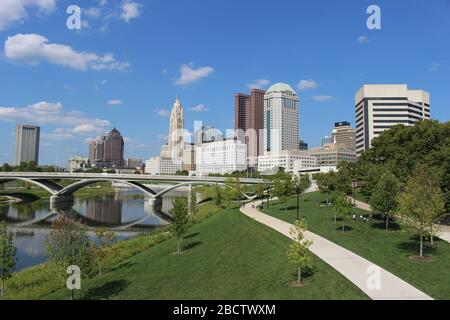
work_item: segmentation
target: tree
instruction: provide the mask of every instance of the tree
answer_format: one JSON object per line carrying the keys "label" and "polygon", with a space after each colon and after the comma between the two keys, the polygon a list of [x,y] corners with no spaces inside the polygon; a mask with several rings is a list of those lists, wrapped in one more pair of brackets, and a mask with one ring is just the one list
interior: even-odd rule
{"label": "tree", "polygon": [[222,204],[223,199],[222,195],[222,191],[221,187],[217,184],[215,184],[213,188],[214,193],[213,198],[214,196],[216,206],[221,206]]}
{"label": "tree", "polygon": [[97,244],[94,247],[94,252],[97,266],[100,277],[101,276],[109,255],[111,252],[111,246],[115,241],[117,237],[115,233],[107,230],[106,228],[99,228],[96,231]]}
{"label": "tree", "polygon": [[301,193],[304,201],[304,195],[307,189],[308,190],[310,188],[312,183],[309,175],[307,174],[305,175],[301,175],[300,177],[299,184]]}
{"label": "tree", "polygon": [[329,204],[329,195],[336,191],[336,173],[334,172],[331,172],[327,173],[321,173],[316,175],[316,179],[318,186],[320,192],[326,194],[327,196],[327,204]]}
{"label": "tree", "polygon": [[13,234],[8,231],[7,228],[6,222],[2,221],[4,222],[0,222],[0,278],[1,282],[0,289],[0,295],[3,296],[5,291],[6,285],[6,281],[11,278],[15,269],[16,265],[16,249],[13,242]]}
{"label": "tree", "polygon": [[302,273],[304,269],[312,267],[312,260],[309,248],[313,243],[312,241],[306,240],[304,234],[307,230],[307,226],[306,222],[303,218],[301,221],[296,221],[296,222],[290,231],[290,234],[293,240],[292,244],[291,244],[287,253],[288,259],[289,262],[295,264],[297,267],[297,283],[300,284],[302,283]]}
{"label": "tree", "polygon": [[257,183],[255,192],[258,198],[262,199],[264,198],[265,186],[262,184],[258,184]]}
{"label": "tree", "polygon": [[186,199],[180,198],[175,198],[173,201],[173,207],[170,211],[172,218],[172,222],[170,226],[171,231],[173,235],[177,238],[177,253],[182,253],[182,239],[183,235],[187,232],[188,228],[189,217],[188,212],[188,205]]}
{"label": "tree", "polygon": [[294,183],[291,176],[287,174],[286,174],[281,178],[276,178],[274,182],[274,192],[275,196],[279,198],[285,205],[285,211],[287,211],[287,203],[289,199],[289,197],[293,194],[294,190]]}
{"label": "tree", "polygon": [[[92,271],[95,260],[93,246],[87,235],[87,231],[85,227],[70,220],[64,216],[59,216],[53,221],[51,231],[46,237],[46,247],[47,255],[51,264],[52,268],[59,276],[64,277],[68,267],[73,265],[78,266],[84,275],[88,276]],[[71,290],[71,299],[74,299],[74,290]]]}
{"label": "tree", "polygon": [[191,190],[190,194],[189,209],[189,213],[193,221],[196,221],[198,212],[197,195],[197,194],[195,190]]}
{"label": "tree", "polygon": [[395,212],[397,208],[397,196],[400,191],[400,183],[398,180],[391,172],[387,171],[381,177],[373,192],[370,201],[371,208],[380,213],[385,217],[386,221],[386,230],[388,230],[389,220]]}
{"label": "tree", "polygon": [[335,223],[337,223],[337,216],[341,217],[342,221],[342,232],[345,232],[345,218],[349,215],[351,214],[352,209],[352,205],[349,200],[346,194],[340,191],[333,193],[333,209],[335,213]]}
{"label": "tree", "polygon": [[[407,182],[404,191],[398,195],[397,199],[398,203],[397,217],[399,222],[405,227],[413,230],[419,234],[420,240],[420,246],[419,255],[423,258],[423,239],[426,233],[427,228],[432,227],[435,222],[442,216],[445,208],[445,203],[443,195],[437,182],[428,168],[423,166],[418,168]],[[433,238],[432,230],[431,228],[431,236]]]}

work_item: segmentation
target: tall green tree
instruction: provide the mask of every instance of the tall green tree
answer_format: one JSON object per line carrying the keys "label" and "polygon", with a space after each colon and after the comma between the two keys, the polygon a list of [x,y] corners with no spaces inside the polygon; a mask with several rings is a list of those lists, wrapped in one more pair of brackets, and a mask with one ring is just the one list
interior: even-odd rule
{"label": "tall green tree", "polygon": [[370,200],[370,204],[373,210],[380,213],[385,217],[386,221],[386,230],[388,230],[389,222],[391,218],[395,213],[397,209],[398,202],[397,201],[397,196],[400,191],[400,183],[396,177],[389,171],[386,171],[381,177],[373,192]]}
{"label": "tall green tree", "polygon": [[287,254],[289,262],[295,264],[297,267],[297,283],[300,284],[302,283],[302,274],[305,269],[312,267],[312,257],[309,248],[313,243],[311,240],[306,240],[304,234],[307,230],[307,222],[303,219],[296,222],[290,231],[290,234],[293,241],[289,248]]}
{"label": "tall green tree", "polygon": [[423,258],[424,246],[423,240],[429,229],[443,214],[445,207],[445,201],[441,190],[437,182],[433,179],[433,175],[424,165],[418,168],[407,182],[404,191],[398,195],[397,200],[398,202],[397,219],[404,227],[412,229],[417,232],[420,238],[420,244],[419,255]]}
{"label": "tall green tree", "polygon": [[177,238],[177,253],[182,253],[182,242],[184,234],[187,232],[188,228],[189,221],[188,208],[187,200],[182,198],[175,198],[173,201],[173,207],[170,211],[172,218],[172,222],[170,226],[171,231],[173,235]]}
{"label": "tall green tree", "polygon": [[280,178],[277,177],[274,181],[274,193],[276,197],[285,204],[285,211],[287,211],[287,204],[289,199],[292,195],[294,193],[295,187],[293,179],[292,181],[292,176],[287,174]]}
{"label": "tall green tree", "polygon": [[4,222],[0,222],[0,282],[0,295],[3,296],[5,292],[6,284],[7,280],[11,278],[15,269],[16,265],[16,249],[13,242],[13,234],[7,230],[6,222],[2,221]]}
{"label": "tall green tree", "polygon": [[346,194],[340,191],[338,191],[333,194],[333,209],[335,213],[335,223],[337,223],[337,217],[338,215],[341,219],[342,223],[342,232],[345,232],[345,225],[346,217],[350,215],[352,211],[352,205],[349,199]]}

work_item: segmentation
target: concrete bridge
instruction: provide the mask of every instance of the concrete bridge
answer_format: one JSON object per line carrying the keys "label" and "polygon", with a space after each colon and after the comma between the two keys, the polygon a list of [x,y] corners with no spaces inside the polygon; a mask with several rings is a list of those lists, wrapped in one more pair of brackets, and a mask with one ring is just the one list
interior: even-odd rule
{"label": "concrete bridge", "polygon": [[[178,188],[185,186],[201,185],[222,184],[226,182],[227,178],[211,177],[164,176],[138,175],[108,174],[65,173],[24,173],[14,172],[10,173],[0,173],[0,185],[12,181],[20,181],[29,183],[39,187],[47,191],[51,194],[51,203],[68,201],[72,200],[75,192],[87,186],[101,182],[113,182],[122,183],[139,190],[148,195],[155,205],[160,204],[162,196]],[[146,183],[169,183],[171,185],[161,191],[157,192],[144,185]],[[241,184],[254,184],[263,183],[263,179],[246,179],[240,179]],[[70,180],[75,182],[63,187],[57,183],[58,180]]]}

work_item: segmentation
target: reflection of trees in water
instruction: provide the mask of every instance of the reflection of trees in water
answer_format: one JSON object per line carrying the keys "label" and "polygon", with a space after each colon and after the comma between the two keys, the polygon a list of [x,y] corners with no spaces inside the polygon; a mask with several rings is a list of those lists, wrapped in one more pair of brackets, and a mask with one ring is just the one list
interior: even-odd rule
{"label": "reflection of trees in water", "polygon": [[36,212],[40,211],[49,210],[49,204],[43,201],[34,201],[32,202],[17,203],[10,205],[9,216],[13,219],[19,221],[25,221],[33,219],[36,217]]}

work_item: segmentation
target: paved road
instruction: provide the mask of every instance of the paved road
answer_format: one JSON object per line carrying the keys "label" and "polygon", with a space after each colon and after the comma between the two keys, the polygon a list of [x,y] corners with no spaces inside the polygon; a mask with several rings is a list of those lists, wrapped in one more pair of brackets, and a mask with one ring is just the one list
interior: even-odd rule
{"label": "paved road", "polygon": [[[315,242],[309,250],[332,267],[353,283],[372,299],[377,300],[432,300],[432,298],[389,272],[377,266],[371,262],[342,247],[328,240],[310,232],[306,232],[305,237]],[[290,238],[290,232],[292,225],[288,223],[267,215],[252,207],[252,203],[241,207],[241,212],[253,219],[279,232]],[[368,285],[373,274],[372,268],[376,268],[379,272],[381,286],[378,288],[374,288]],[[261,202],[255,202],[256,206]]]}
{"label": "paved road", "polygon": [[[450,243],[450,226],[436,225],[435,224],[435,228],[440,231],[438,231],[438,237],[443,240],[449,243]],[[356,200],[356,207],[368,211],[372,211],[370,205],[366,203]],[[355,201],[352,199],[351,197],[352,201]]]}

